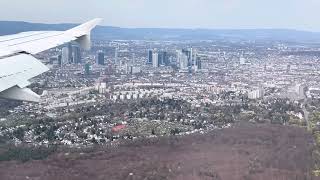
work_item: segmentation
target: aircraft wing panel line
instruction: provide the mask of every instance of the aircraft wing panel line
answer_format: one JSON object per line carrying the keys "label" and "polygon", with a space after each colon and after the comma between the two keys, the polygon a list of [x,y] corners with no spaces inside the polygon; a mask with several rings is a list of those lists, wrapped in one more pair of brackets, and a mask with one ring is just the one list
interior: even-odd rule
{"label": "aircraft wing panel line", "polygon": [[36,39],[28,40],[29,41],[20,42],[15,44],[11,44],[8,46],[13,46],[22,44],[32,42],[34,42],[45,39],[55,37],[62,35],[64,34],[62,33],[60,34],[58,34],[49,36]]}
{"label": "aircraft wing panel line", "polygon": [[32,56],[30,55],[25,54],[21,54],[21,55],[11,57],[3,59],[0,60],[0,92],[5,90],[14,86],[24,87],[26,83],[28,80],[49,70],[49,69],[38,60]]}
{"label": "aircraft wing panel line", "polygon": [[[31,33],[31,34],[19,37],[15,37],[2,40],[0,38],[0,43],[3,43],[4,42],[16,40],[30,37],[35,36],[36,36],[49,33],[50,32],[43,32],[39,33]],[[10,35],[8,36],[12,36],[14,35]]]}

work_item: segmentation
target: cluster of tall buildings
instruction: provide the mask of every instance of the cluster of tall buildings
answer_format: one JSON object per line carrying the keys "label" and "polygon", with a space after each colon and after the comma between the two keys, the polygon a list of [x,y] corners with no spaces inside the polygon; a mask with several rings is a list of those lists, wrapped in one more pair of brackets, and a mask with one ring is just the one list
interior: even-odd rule
{"label": "cluster of tall buildings", "polygon": [[[84,71],[87,76],[88,74],[89,76],[91,67],[90,63],[82,62],[82,54],[81,49],[78,45],[74,45],[70,43],[63,47],[61,53],[58,55],[57,60],[59,65],[62,66],[66,64],[84,64]],[[97,53],[96,60],[96,64],[101,65],[105,65],[105,54],[103,51],[99,50]]]}
{"label": "cluster of tall buildings", "polygon": [[297,95],[299,99],[303,99],[305,96],[305,86],[302,84],[296,84],[294,88],[294,91]]}
{"label": "cluster of tall buildings", "polygon": [[287,90],[288,91],[283,91],[283,96],[292,100],[300,100],[304,99],[306,95],[305,92],[306,91],[305,86],[304,84],[294,84],[296,85],[289,86]]}
{"label": "cluster of tall buildings", "polygon": [[62,52],[61,55],[58,56],[58,62],[60,65],[65,64],[73,64],[71,63],[77,64],[81,64],[82,62],[81,54],[81,50],[79,46],[77,45],[72,45],[70,42],[67,46],[62,48]]}
{"label": "cluster of tall buildings", "polygon": [[260,99],[264,97],[264,93],[265,93],[264,89],[262,87],[258,87],[260,88],[253,90],[249,92],[248,93],[248,98],[251,99]]}
{"label": "cluster of tall buildings", "polygon": [[[192,71],[196,71],[200,69],[202,69],[202,65],[200,57],[198,57],[196,52],[191,48],[187,49],[177,50],[176,60],[177,66],[180,70]],[[148,50],[148,57],[147,64],[151,65],[156,68],[156,67],[163,66],[170,66],[171,64],[168,54],[166,51],[159,51],[155,50]]]}
{"label": "cluster of tall buildings", "polygon": [[147,64],[152,64],[153,67],[165,66],[169,66],[170,65],[169,56],[168,58],[168,53],[165,51],[149,50],[148,53],[148,59]]}
{"label": "cluster of tall buildings", "polygon": [[198,57],[196,52],[191,48],[187,49],[185,49],[179,50],[177,52],[177,63],[178,67],[182,70],[188,70],[190,73],[193,69],[193,71],[197,71],[197,70],[202,68],[202,64],[200,58],[201,57]]}

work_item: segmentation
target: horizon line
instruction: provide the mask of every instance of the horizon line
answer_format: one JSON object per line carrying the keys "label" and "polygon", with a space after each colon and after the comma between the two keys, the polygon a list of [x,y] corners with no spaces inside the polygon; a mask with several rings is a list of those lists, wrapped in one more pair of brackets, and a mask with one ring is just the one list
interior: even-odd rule
{"label": "horizon line", "polygon": [[[177,27],[134,27],[126,26],[128,27],[123,26],[103,25],[99,25],[96,27],[107,27],[125,29],[160,29],[179,30],[279,30],[296,31],[314,33],[320,33],[320,31],[307,30],[303,29],[289,28],[279,28],[263,27],[241,28],[243,27],[235,28],[226,28],[222,27],[212,28],[205,28],[197,27],[199,28]],[[56,23],[40,22],[36,22],[20,20],[0,20],[0,22],[14,22],[25,23],[34,24],[53,25],[69,25],[76,26],[82,24],[80,23],[74,23],[68,22]]]}

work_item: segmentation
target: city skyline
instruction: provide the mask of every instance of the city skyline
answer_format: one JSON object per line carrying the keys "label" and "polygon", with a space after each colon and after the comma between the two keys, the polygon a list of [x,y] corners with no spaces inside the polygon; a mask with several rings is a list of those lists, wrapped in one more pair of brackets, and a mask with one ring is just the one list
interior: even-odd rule
{"label": "city skyline", "polygon": [[320,6],[320,2],[313,0],[301,1],[303,0],[285,0],[280,2],[273,0],[260,2],[252,0],[212,0],[190,0],[186,1],[178,0],[173,1],[165,0],[161,1],[153,0],[137,0],[133,1],[123,0],[118,1],[112,0],[105,2],[95,0],[88,2],[79,2],[74,0],[66,1],[58,0],[53,2],[32,0],[26,2],[22,2],[15,0],[10,1],[1,1],[0,5],[3,9],[0,13],[1,20],[37,22],[46,23],[79,23],[95,17],[100,17],[104,19],[103,25],[121,27],[141,27],[164,28],[192,28],[215,29],[255,29],[259,28],[286,29],[292,29],[314,31],[320,31],[320,22],[316,21],[319,14],[317,10]]}
{"label": "city skyline", "polygon": [[95,0],[88,1],[64,0],[47,1],[32,0],[0,0],[0,180],[44,179],[48,180],[65,179],[71,180],[166,179],[174,180],[187,179],[213,179],[220,180],[319,179],[320,175],[320,22],[316,19],[319,15],[320,0],[271,0],[267,1],[249,0]]}

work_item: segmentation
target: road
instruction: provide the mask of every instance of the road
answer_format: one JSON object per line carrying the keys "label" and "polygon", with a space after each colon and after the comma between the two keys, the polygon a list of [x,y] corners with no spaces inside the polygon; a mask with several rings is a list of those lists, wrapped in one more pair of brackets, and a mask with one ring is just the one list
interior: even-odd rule
{"label": "road", "polygon": [[304,114],[304,118],[306,122],[308,131],[311,130],[311,125],[309,119],[309,114],[311,114],[307,111],[306,107],[308,103],[308,100],[306,94],[304,94],[304,100],[302,105],[302,109]]}

